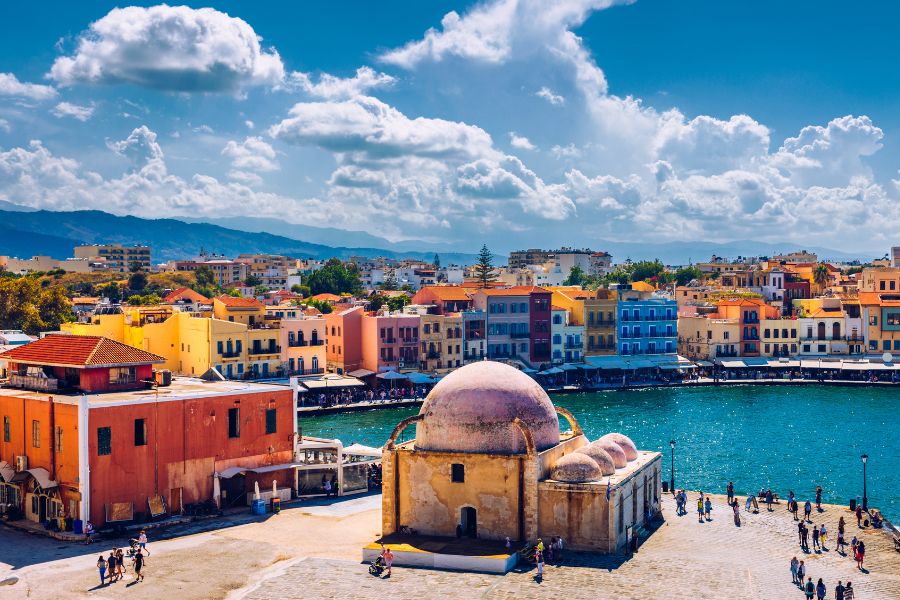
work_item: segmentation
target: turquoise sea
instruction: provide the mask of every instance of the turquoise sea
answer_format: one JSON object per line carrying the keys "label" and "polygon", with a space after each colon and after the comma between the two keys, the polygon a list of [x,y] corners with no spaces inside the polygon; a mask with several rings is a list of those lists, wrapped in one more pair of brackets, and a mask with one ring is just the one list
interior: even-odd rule
{"label": "turquoise sea", "polygon": [[[740,495],[766,487],[784,496],[792,489],[800,499],[813,498],[816,485],[824,487],[823,502],[843,504],[863,494],[861,454],[868,454],[867,474],[869,506],[881,508],[890,519],[900,522],[900,388],[808,386],[794,387],[748,385],[715,387],[650,389],[630,391],[556,395],[552,401],[572,411],[591,440],[613,430],[629,435],[640,448],[664,452],[665,478],[670,477],[670,440],[675,439],[675,486],[724,493],[729,478]],[[300,418],[302,434],[338,438],[345,444],[356,442],[380,447],[400,419],[418,412],[418,407],[385,409]],[[415,434],[412,426],[404,437],[409,440]]]}

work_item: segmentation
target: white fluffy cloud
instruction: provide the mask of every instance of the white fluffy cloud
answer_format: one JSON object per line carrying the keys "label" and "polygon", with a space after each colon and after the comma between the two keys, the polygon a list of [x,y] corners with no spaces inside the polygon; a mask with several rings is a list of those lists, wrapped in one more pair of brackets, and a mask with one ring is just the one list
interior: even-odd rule
{"label": "white fluffy cloud", "polygon": [[86,106],[79,105],[64,101],[59,103],[51,110],[52,114],[58,118],[62,118],[69,117],[84,122],[90,119],[93,115],[95,109],[94,105]]}
{"label": "white fluffy cloud", "polygon": [[260,38],[247,22],[210,8],[158,5],[148,8],[136,7],[116,8],[94,23],[80,37],[73,55],[60,57],[53,63],[49,76],[63,87],[79,83],[130,84],[161,90],[211,92],[236,91],[254,85],[278,86],[284,78],[284,67],[277,51],[262,48]]}
{"label": "white fluffy cloud", "polygon": [[8,96],[25,98],[38,101],[52,99],[58,94],[52,86],[22,82],[12,73],[0,73],[0,96]]}
{"label": "white fluffy cloud", "polygon": [[276,152],[271,145],[259,137],[247,137],[241,142],[230,140],[222,150],[222,155],[230,159],[232,167],[228,174],[229,178],[249,185],[255,185],[261,183],[262,179],[259,173],[273,172],[281,168],[278,161]]}
{"label": "white fluffy cloud", "polygon": [[542,86],[535,94],[536,96],[541,98],[547,101],[552,105],[563,105],[565,102],[565,98],[561,95],[554,93],[548,86]]}
{"label": "white fluffy cloud", "polygon": [[369,67],[365,66],[358,68],[354,77],[342,78],[326,73],[321,74],[314,84],[309,74],[300,72],[294,72],[289,75],[287,81],[288,87],[295,88],[315,97],[328,99],[347,98],[361,95],[371,90],[389,87],[395,83],[396,79],[389,75],[376,71]]}
{"label": "white fluffy cloud", "polygon": [[510,145],[515,148],[525,150],[535,150],[536,146],[526,137],[518,135],[514,132],[509,132],[510,141]]}

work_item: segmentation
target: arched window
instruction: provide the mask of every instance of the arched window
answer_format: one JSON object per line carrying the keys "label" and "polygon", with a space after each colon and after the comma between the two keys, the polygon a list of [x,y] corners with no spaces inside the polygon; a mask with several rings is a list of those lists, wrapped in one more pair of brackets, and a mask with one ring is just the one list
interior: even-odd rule
{"label": "arched window", "polygon": [[823,341],[826,337],[826,324],[823,322],[819,322],[817,328],[818,332],[817,330],[818,339]]}
{"label": "arched window", "polygon": [[319,370],[318,369],[318,357],[313,355],[312,360],[312,369],[315,371]]}
{"label": "arched window", "polygon": [[832,339],[836,340],[840,338],[841,337],[840,328],[840,324],[839,322],[835,322],[832,326]]}

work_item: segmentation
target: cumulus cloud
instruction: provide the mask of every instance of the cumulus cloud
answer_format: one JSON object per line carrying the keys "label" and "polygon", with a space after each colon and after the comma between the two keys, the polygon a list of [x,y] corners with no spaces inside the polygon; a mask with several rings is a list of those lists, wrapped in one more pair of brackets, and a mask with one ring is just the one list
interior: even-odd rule
{"label": "cumulus cloud", "polygon": [[538,92],[535,93],[536,96],[541,98],[547,101],[552,105],[563,105],[565,102],[565,98],[561,95],[555,93],[548,87],[545,86],[540,88]]}
{"label": "cumulus cloud", "polygon": [[301,72],[292,72],[287,79],[287,87],[300,90],[314,97],[330,99],[347,98],[364,94],[371,90],[389,87],[395,83],[396,79],[388,74],[377,72],[369,67],[365,66],[358,69],[353,77],[342,78],[326,73],[320,75],[314,84],[309,74]]}
{"label": "cumulus cloud", "polygon": [[262,179],[258,173],[271,172],[280,169],[275,150],[271,145],[259,137],[247,137],[241,142],[230,140],[222,150],[222,155],[230,159],[232,168],[228,174],[230,179],[252,185],[261,183]]}
{"label": "cumulus cloud", "polygon": [[52,114],[58,118],[62,118],[69,117],[84,122],[90,119],[93,115],[95,108],[93,105],[87,106],[82,106],[67,102],[60,102],[51,110]]}
{"label": "cumulus cloud", "polygon": [[60,85],[89,84],[129,84],[161,90],[191,92],[234,92],[254,85],[277,86],[284,79],[284,67],[277,51],[261,47],[261,39],[247,22],[210,8],[158,5],[149,8],[137,7],[116,8],[94,23],[79,38],[73,55],[57,57],[48,75]]}
{"label": "cumulus cloud", "polygon": [[8,96],[25,98],[38,101],[52,99],[58,94],[52,86],[22,82],[12,73],[0,73],[0,96]]}
{"label": "cumulus cloud", "polygon": [[514,132],[509,132],[510,144],[512,147],[524,150],[535,150],[536,146],[525,136],[520,136]]}

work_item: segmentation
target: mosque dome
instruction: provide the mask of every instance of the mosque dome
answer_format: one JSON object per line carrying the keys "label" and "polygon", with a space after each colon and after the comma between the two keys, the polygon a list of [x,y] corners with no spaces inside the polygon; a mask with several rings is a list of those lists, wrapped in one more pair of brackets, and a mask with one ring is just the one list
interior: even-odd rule
{"label": "mosque dome", "polygon": [[601,470],[603,476],[613,475],[616,469],[614,461],[608,452],[601,447],[592,443],[582,447],[574,452],[584,454],[591,458],[597,463]]}
{"label": "mosque dome", "polygon": [[622,468],[626,466],[628,461],[624,450],[617,444],[611,440],[601,438],[591,444],[604,450],[610,455],[614,463],[615,468]]}
{"label": "mosque dome", "polygon": [[417,425],[415,448],[422,450],[479,453],[513,454],[525,452],[525,442],[521,432],[512,422],[516,417],[520,418],[531,433],[538,452],[556,445],[560,442],[559,422],[555,408],[542,387],[529,376],[510,366],[495,361],[480,361],[462,367],[452,372],[437,383],[427,397],[419,413],[423,418]]}
{"label": "mosque dome", "polygon": [[638,453],[636,446],[630,438],[620,433],[610,433],[601,437],[599,441],[611,441],[621,447],[625,454],[628,462],[633,461],[637,459]]}
{"label": "mosque dome", "polygon": [[573,452],[562,457],[558,460],[551,471],[551,479],[562,482],[569,483],[578,483],[598,481],[603,477],[603,473],[600,467],[595,460],[586,454],[578,452]]}

